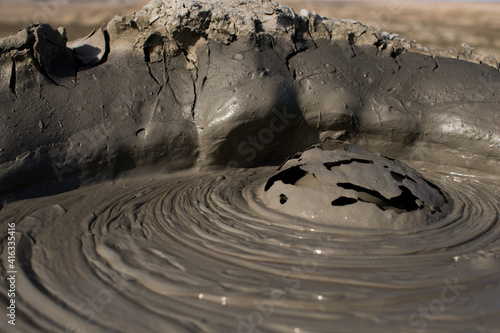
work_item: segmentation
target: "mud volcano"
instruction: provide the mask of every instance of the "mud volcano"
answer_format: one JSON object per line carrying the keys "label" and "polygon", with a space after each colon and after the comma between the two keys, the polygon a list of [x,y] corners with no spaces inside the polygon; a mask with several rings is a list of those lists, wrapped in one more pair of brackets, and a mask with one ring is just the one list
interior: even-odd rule
{"label": "mud volcano", "polygon": [[303,10],[299,15],[286,6],[271,1],[152,1],[139,12],[118,17],[80,41],[67,41],[65,30],[39,23],[0,41],[0,217],[2,240],[0,293],[7,332],[495,332],[500,324],[500,177],[500,76],[497,60],[470,51],[433,50],[357,22],[329,19]]}

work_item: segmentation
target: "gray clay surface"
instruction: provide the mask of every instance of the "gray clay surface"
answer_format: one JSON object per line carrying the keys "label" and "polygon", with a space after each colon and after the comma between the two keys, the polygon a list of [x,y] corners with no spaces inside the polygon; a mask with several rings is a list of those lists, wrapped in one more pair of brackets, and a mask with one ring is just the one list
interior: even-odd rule
{"label": "gray clay surface", "polygon": [[1,324],[9,332],[330,332],[497,332],[500,322],[500,177],[500,77],[498,61],[471,51],[432,50],[397,35],[382,32],[357,22],[322,17],[303,10],[299,15],[284,5],[265,0],[177,1],[153,1],[138,12],[118,17],[81,40],[67,41],[65,29],[38,23],[0,41],[0,278],[0,297],[3,310],[9,300],[7,235],[15,237],[16,325]]}

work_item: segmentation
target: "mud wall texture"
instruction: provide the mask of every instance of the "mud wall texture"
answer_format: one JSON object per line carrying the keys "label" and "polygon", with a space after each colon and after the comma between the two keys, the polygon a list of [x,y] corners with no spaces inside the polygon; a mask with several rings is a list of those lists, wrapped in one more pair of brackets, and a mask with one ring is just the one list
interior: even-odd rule
{"label": "mud wall texture", "polygon": [[326,18],[304,11],[298,14],[286,6],[270,1],[153,1],[140,11],[113,19],[107,26],[78,41],[68,42],[64,28],[55,29],[43,23],[31,26],[15,35],[0,40],[0,191],[4,192],[22,184],[73,176],[80,182],[112,177],[142,167],[166,171],[205,166],[249,167],[279,163],[286,157],[315,143],[331,140],[354,143],[396,158],[411,161],[433,161],[437,164],[491,171],[496,170],[500,156],[499,74],[497,61],[492,58],[483,58],[471,51],[454,52],[428,49],[399,36],[384,33],[360,23]]}

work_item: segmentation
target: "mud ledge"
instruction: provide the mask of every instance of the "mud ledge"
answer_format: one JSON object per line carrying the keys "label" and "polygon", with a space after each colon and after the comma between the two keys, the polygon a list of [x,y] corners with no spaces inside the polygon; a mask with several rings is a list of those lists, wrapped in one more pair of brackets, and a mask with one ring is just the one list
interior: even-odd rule
{"label": "mud ledge", "polygon": [[330,140],[352,143],[406,161],[430,161],[441,164],[496,173],[500,158],[499,65],[495,58],[482,57],[471,50],[460,51],[428,49],[401,36],[385,33],[357,22],[325,18],[306,11],[297,14],[289,7],[270,1],[153,1],[140,11],[113,19],[107,26],[78,41],[68,42],[63,28],[55,29],[43,23],[30,26],[15,36],[0,39],[0,135],[0,193],[44,180],[63,185],[71,180],[77,184],[118,177],[122,173],[142,168],[161,172],[218,165],[226,167],[250,167],[280,163],[284,158],[313,144]]}

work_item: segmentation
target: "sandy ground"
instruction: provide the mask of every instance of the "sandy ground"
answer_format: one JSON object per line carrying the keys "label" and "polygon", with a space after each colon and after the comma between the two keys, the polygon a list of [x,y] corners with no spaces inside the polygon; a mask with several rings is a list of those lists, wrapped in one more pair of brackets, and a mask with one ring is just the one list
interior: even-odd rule
{"label": "sandy ground", "polygon": [[[282,0],[282,2],[293,7],[297,11],[303,8],[316,11],[320,15],[345,19],[353,19],[389,32],[398,33],[427,46],[445,48],[461,48],[464,42],[484,55],[492,53],[500,60],[500,4],[488,3],[449,3],[411,2],[391,0],[377,2],[349,1],[317,1],[313,0],[301,1]],[[67,1],[51,0],[46,2],[36,1],[29,3],[12,3],[5,0],[0,0],[0,37],[11,35],[32,22],[45,21],[55,26],[66,26],[70,40],[84,36],[95,27],[103,25],[115,15],[126,13],[139,9],[149,1],[138,0],[136,4],[125,5],[96,3],[88,4],[62,4]]]}
{"label": "sandy ground", "polygon": [[85,36],[95,28],[99,27],[105,24],[116,15],[121,14],[126,14],[139,9],[150,1],[139,1],[135,4],[122,5],[118,4],[86,3],[72,3],[62,4],[67,0],[50,0],[46,2],[39,1],[35,1],[27,3],[7,3],[0,1],[0,37],[2,37],[14,34],[19,30],[32,23],[40,21],[46,22],[55,27],[63,26],[67,28],[68,36],[70,40]]}
{"label": "sandy ground", "polygon": [[492,53],[500,60],[500,3],[465,3],[443,2],[439,3],[423,2],[410,2],[394,0],[378,2],[338,1],[281,1],[292,6],[297,12],[302,8],[314,10],[320,15],[345,19],[353,19],[389,32],[399,33],[426,46],[444,48],[461,48],[463,42],[485,55]]}

